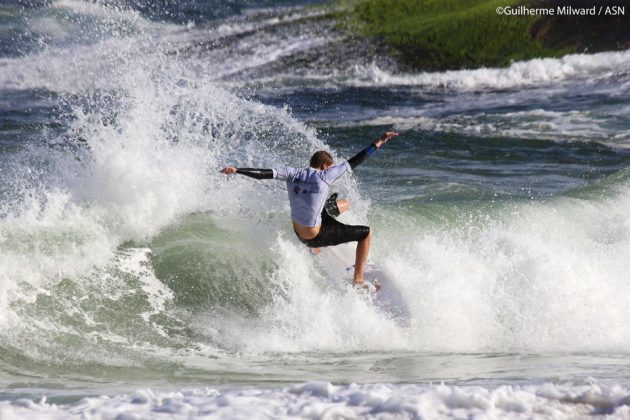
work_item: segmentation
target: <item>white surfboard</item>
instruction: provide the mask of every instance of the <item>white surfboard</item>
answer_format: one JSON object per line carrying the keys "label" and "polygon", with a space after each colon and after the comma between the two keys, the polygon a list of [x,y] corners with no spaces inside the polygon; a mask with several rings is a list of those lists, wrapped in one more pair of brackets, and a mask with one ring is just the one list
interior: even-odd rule
{"label": "white surfboard", "polygon": [[[408,327],[411,323],[411,314],[394,281],[379,267],[372,262],[368,261],[364,278],[366,282],[379,284],[381,289],[375,292],[361,291],[357,292],[370,299],[376,310],[393,320],[400,326]],[[322,248],[320,254],[316,257],[325,272],[329,286],[339,292],[347,291],[347,286],[352,283],[354,268],[356,244],[352,243]]]}

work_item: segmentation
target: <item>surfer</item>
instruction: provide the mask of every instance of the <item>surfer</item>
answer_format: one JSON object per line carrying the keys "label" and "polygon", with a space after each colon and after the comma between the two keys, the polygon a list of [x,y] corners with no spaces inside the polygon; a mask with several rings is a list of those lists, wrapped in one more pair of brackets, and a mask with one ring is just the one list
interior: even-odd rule
{"label": "surfer", "polygon": [[364,271],[371,245],[372,235],[370,227],[346,225],[336,220],[337,216],[350,208],[349,199],[337,199],[336,193],[326,199],[331,184],[344,174],[354,169],[383,145],[399,134],[395,132],[386,132],[380,138],[351,158],[341,164],[333,165],[333,157],[327,151],[318,151],[313,154],[308,168],[283,167],[272,169],[240,168],[228,166],[220,171],[227,175],[236,173],[257,179],[274,179],[286,181],[291,211],[291,216],[294,230],[300,241],[317,253],[320,247],[333,246],[348,242],[357,242],[355,266],[353,280],[354,286],[364,283]]}

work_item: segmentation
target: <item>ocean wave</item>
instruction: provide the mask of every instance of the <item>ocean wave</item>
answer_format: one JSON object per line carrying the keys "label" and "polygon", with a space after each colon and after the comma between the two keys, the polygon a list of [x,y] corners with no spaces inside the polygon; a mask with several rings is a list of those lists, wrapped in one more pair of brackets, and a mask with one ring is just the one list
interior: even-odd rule
{"label": "ocean wave", "polygon": [[51,3],[50,7],[68,11],[80,15],[90,16],[112,21],[125,21],[131,24],[148,27],[153,23],[145,19],[136,10],[123,8],[119,6],[110,6],[100,3],[96,3],[77,0],[56,0]]}
{"label": "ocean wave", "polygon": [[[163,52],[173,39],[188,46],[190,33],[180,28],[155,41],[151,33],[68,48],[54,48],[42,53],[1,61],[0,85],[10,89],[47,89],[60,95],[67,114],[55,130],[42,130],[42,144],[29,146],[11,162],[15,167],[6,180],[12,199],[2,203],[0,225],[0,332],[4,346],[11,346],[41,366],[142,366],[147,348],[163,362],[177,355],[185,362],[187,349],[199,349],[202,369],[217,350],[245,355],[276,353],[384,351],[627,351],[630,338],[625,327],[630,321],[620,296],[628,295],[627,275],[630,238],[626,179],[600,189],[586,198],[564,196],[544,203],[517,202],[497,210],[493,201],[468,210],[451,206],[435,229],[426,219],[432,208],[399,218],[393,209],[376,207],[383,217],[374,227],[379,237],[372,255],[395,279],[412,311],[413,327],[401,328],[355,293],[330,293],[316,261],[295,238],[289,224],[285,190],[257,181],[221,177],[216,170],[223,165],[263,166],[304,164],[313,151],[327,147],[314,130],[294,118],[288,108],[275,108],[238,96],[222,87],[216,78],[280,59],[326,41],[306,34],[293,41],[282,31],[272,46],[253,38],[213,56],[181,60]],[[508,68],[396,76],[376,70],[347,83],[424,85],[457,89],[510,88],[584,77],[615,77],[627,68],[629,53],[605,53],[517,63]],[[554,136],[568,130],[557,123],[575,117],[575,128],[588,119],[583,112],[534,110],[498,116],[523,122],[508,130],[537,131],[526,120],[547,121]],[[353,215],[343,221],[365,223],[370,213],[370,191],[358,192],[353,178],[343,179],[335,186],[353,200]],[[467,130],[479,122],[420,117],[414,124],[434,130]],[[56,6],[98,16],[111,11],[65,0]],[[133,354],[133,360],[121,361],[120,354]],[[594,124],[588,135],[600,134]]]}
{"label": "ocean wave", "polygon": [[415,130],[454,133],[492,138],[501,137],[527,139],[549,140],[559,142],[583,141],[588,142],[598,142],[614,148],[630,148],[630,136],[624,123],[628,108],[622,106],[615,109],[584,110],[556,111],[541,109],[522,111],[498,113],[483,112],[441,117],[426,115],[416,115],[404,116],[405,110],[402,110],[401,115],[386,115],[371,119],[348,122],[337,124],[341,126],[391,126],[398,131]]}
{"label": "ocean wave", "polygon": [[568,418],[598,416],[625,419],[629,414],[630,391],[620,386],[604,386],[595,384],[576,386],[558,384],[526,385],[489,387],[473,386],[425,385],[356,384],[336,386],[326,382],[311,382],[280,388],[265,389],[255,388],[218,390],[210,387],[167,392],[147,389],[128,395],[89,397],[72,404],[49,404],[44,397],[39,402],[23,399],[0,403],[0,415],[13,418],[30,418],[41,415],[51,419],[61,419],[70,416],[94,416],[106,418],[167,416],[174,419],[207,416],[220,419],[245,418],[252,419],[283,418],[363,418],[370,419],[421,418],[502,417],[535,419],[550,418]]}
{"label": "ocean wave", "polygon": [[[99,278],[112,279],[108,272],[134,283],[133,289],[148,302],[148,307],[135,309],[121,325],[139,323],[161,336],[164,330],[162,325],[153,324],[153,318],[168,313],[168,287],[151,275],[143,277],[141,270],[126,270],[121,264],[129,260],[118,247],[129,241],[143,244],[180,217],[197,212],[225,213],[231,200],[252,209],[260,205],[260,198],[241,182],[231,183],[218,174],[217,169],[221,164],[258,161],[292,161],[322,144],[313,131],[291,117],[289,112],[242,99],[213,84],[211,80],[200,78],[172,62],[169,72],[154,72],[155,61],[117,58],[122,62],[118,74],[96,75],[98,84],[87,81],[85,86],[75,86],[67,101],[72,115],[61,133],[53,132],[46,138],[47,144],[27,148],[12,158],[11,182],[6,182],[10,199],[2,202],[0,225],[0,275],[3,290],[0,323],[7,344],[22,348],[26,355],[38,347],[37,336],[43,342],[56,330],[61,341],[77,334],[76,328],[54,321],[54,311],[45,315],[55,327],[47,325],[45,334],[25,334],[19,339],[11,333],[12,329],[32,332],[40,327],[37,296],[58,291],[58,284],[69,281],[96,301],[96,309],[117,295],[111,290],[104,296],[95,285]],[[62,294],[57,297],[61,312],[78,310],[69,297]],[[87,310],[80,312],[86,332],[97,315]],[[94,335],[82,334],[81,343],[90,346]],[[106,341],[125,342],[113,332]],[[93,97],[96,86],[101,86],[107,91]],[[271,197],[266,200],[271,208],[279,206]]]}
{"label": "ocean wave", "polygon": [[366,67],[357,66],[352,69],[355,79],[350,79],[347,83],[358,86],[419,86],[443,88],[458,90],[497,89],[510,89],[554,83],[589,78],[589,81],[626,75],[630,64],[630,51],[589,54],[573,54],[558,59],[550,58],[536,59],[514,63],[506,68],[486,68],[428,73],[408,74],[396,74],[383,70],[376,64]]}
{"label": "ocean wave", "polygon": [[[189,71],[217,84],[251,72],[258,72],[266,66],[280,65],[284,59],[324,46],[336,38],[314,25],[304,25],[302,21],[317,20],[323,12],[286,8],[270,16],[262,11],[245,19],[229,19],[221,23],[202,26],[165,24],[145,21],[135,12],[117,8],[112,9],[74,0],[63,0],[58,6],[106,17],[102,22],[85,22],[90,36],[99,35],[88,40],[70,19],[47,17],[34,21],[33,31],[55,31],[66,33],[70,41],[56,43],[51,41],[43,51],[19,57],[0,58],[0,86],[8,90],[45,89],[51,92],[79,94],[90,90],[126,87],[125,76],[130,68],[159,69],[176,74],[182,66],[188,66]],[[136,21],[140,22],[134,30],[123,30],[114,26],[129,21]]]}
{"label": "ocean wave", "polygon": [[[115,353],[144,347],[133,336],[142,336],[147,346],[161,348],[166,357],[172,357],[182,345],[245,354],[321,352],[354,352],[361,349],[392,351],[625,351],[630,340],[622,326],[630,321],[615,297],[628,294],[626,260],[617,258],[630,252],[626,179],[614,184],[615,191],[584,198],[561,197],[545,203],[518,203],[498,210],[490,203],[444,223],[440,228],[428,228],[422,213],[399,218],[394,214],[373,227],[379,236],[373,256],[397,282],[412,312],[413,328],[401,328],[352,292],[337,294],[328,291],[316,260],[293,238],[287,219],[285,191],[250,180],[221,178],[215,170],[224,164],[273,165],[282,162],[298,165],[323,144],[314,131],[293,118],[289,112],[240,98],[205,79],[194,78],[186,71],[155,74],[137,66],[122,79],[125,94],[116,97],[117,115],[108,118],[96,107],[85,110],[80,101],[61,141],[77,140],[79,153],[53,152],[48,147],[28,149],[25,153],[48,169],[47,175],[24,187],[24,199],[0,221],[0,276],[3,280],[1,325],[6,344],[22,350],[38,363],[65,363],[69,358],[54,361],[58,346],[71,342],[73,364],[92,364],[95,342]],[[352,222],[365,223],[370,205],[349,178],[337,186],[354,200]],[[43,296],[53,294],[58,305],[54,311],[40,306]],[[76,288],[93,304],[84,307],[73,304]],[[119,358],[99,356],[99,364],[119,366]],[[116,317],[100,307],[121,308]],[[57,342],[50,354],[44,349]],[[143,364],[141,356],[130,363]],[[128,306],[133,295],[137,306]],[[108,290],[96,286],[106,282]]]}

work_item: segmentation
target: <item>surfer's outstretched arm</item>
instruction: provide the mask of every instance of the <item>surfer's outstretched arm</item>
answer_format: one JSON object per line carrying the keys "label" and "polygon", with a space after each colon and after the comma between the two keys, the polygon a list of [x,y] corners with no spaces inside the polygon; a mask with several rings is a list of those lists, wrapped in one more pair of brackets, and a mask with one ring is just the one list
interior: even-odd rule
{"label": "surfer's outstretched arm", "polygon": [[353,170],[367,158],[380,148],[383,144],[387,143],[390,139],[400,134],[396,132],[386,132],[376,141],[366,148],[364,149],[348,160],[348,162]]}
{"label": "surfer's outstretched arm", "polygon": [[360,164],[368,157],[370,156],[376,151],[384,144],[394,137],[400,134],[396,132],[386,132],[377,140],[369,146],[361,151],[351,158],[347,160],[353,170]]}
{"label": "surfer's outstretched arm", "polygon": [[220,171],[224,174],[232,174],[236,173],[244,175],[252,178],[259,179],[273,179],[273,169],[244,168],[227,167]]}

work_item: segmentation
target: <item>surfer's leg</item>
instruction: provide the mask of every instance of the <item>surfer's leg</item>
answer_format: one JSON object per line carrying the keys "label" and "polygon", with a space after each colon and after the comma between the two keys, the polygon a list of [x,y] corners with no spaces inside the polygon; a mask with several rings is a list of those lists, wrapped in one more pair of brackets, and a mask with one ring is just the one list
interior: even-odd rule
{"label": "surfer's leg", "polygon": [[350,207],[350,199],[337,199],[338,194],[334,192],[327,200],[324,206],[322,213],[323,218],[325,214],[334,218],[338,217],[342,213],[346,212]]}
{"label": "surfer's leg", "polygon": [[358,242],[356,253],[354,283],[358,284],[363,282],[363,274],[371,243],[371,231],[369,227],[365,226],[358,226],[346,225],[338,221],[324,210],[322,213],[322,223],[319,234],[314,238],[307,240],[300,239],[300,241],[309,247],[314,254],[318,253],[320,247],[333,246],[348,242]]}
{"label": "surfer's leg", "polygon": [[353,281],[354,284],[359,284],[363,283],[364,272],[368,257],[372,239],[372,234],[371,229],[367,236],[363,239],[358,242],[356,250],[356,254],[355,267]]}
{"label": "surfer's leg", "polygon": [[344,213],[345,211],[349,210],[350,206],[350,200],[348,199],[337,199],[336,202],[339,213],[340,214]]}

